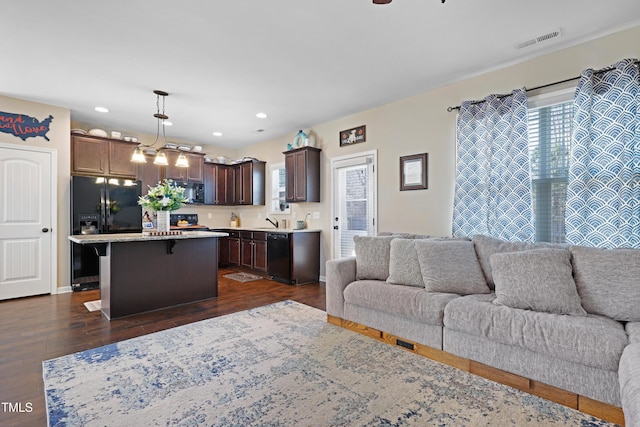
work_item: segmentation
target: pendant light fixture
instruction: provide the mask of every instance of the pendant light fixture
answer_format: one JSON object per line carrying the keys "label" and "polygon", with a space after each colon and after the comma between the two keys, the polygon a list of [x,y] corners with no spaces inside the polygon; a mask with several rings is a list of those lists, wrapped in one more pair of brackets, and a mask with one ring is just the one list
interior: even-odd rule
{"label": "pendant light fixture", "polygon": [[[165,98],[169,95],[166,91],[159,90],[152,91],[156,94],[156,98],[157,112],[153,115],[157,120],[157,128],[156,137],[153,143],[149,145],[140,144],[135,150],[131,158],[131,162],[138,163],[146,163],[146,159],[140,147],[153,148],[160,139],[160,128],[162,128],[162,137],[161,142],[164,142],[163,146],[158,149],[153,163],[162,166],[166,166],[169,164],[166,155],[163,150],[167,143],[164,126],[164,121],[168,120],[169,117],[165,114]],[[181,152],[176,161],[175,166],[185,168],[189,166],[188,160],[184,154]],[[160,110],[160,97],[162,97],[162,113]]]}

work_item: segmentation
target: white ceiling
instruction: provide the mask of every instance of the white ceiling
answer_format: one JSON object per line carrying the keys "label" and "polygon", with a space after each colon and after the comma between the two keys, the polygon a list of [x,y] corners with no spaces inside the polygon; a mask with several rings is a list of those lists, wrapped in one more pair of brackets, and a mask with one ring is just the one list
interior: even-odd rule
{"label": "white ceiling", "polygon": [[[373,5],[371,0],[110,0],[59,1],[43,0],[4,0],[0,30],[0,94],[70,108],[72,120],[100,124],[112,130],[156,132],[154,89],[167,90],[166,111],[174,125],[167,129],[167,139],[183,139],[197,143],[238,148],[424,92],[461,79],[640,24],[640,0],[446,0],[395,0],[389,5]],[[562,30],[562,37],[526,49],[516,50],[514,44],[558,28]],[[94,112],[95,105],[110,108],[108,114]],[[268,119],[255,118],[257,112],[268,113]],[[212,131],[222,131],[223,137],[213,137]]]}

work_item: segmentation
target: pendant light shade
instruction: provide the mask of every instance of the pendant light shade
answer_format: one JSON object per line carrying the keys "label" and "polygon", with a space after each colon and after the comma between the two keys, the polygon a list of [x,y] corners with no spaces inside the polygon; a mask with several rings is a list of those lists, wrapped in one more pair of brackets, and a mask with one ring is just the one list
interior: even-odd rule
{"label": "pendant light shade", "polygon": [[168,165],[168,161],[166,156],[164,152],[159,150],[153,162],[155,165],[166,166]]}
{"label": "pendant light shade", "polygon": [[131,162],[138,163],[146,163],[146,159],[140,147],[136,147],[135,151],[133,153],[131,158]]}
{"label": "pendant light shade", "polygon": [[177,159],[175,165],[177,167],[185,168],[189,167],[189,165],[187,157],[182,153],[181,152]]}

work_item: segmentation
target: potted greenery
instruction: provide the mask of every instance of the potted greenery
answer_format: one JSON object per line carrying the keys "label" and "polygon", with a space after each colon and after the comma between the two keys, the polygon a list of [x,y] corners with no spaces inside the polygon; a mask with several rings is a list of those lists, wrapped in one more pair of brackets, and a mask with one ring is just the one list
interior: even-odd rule
{"label": "potted greenery", "polygon": [[154,187],[149,186],[149,190],[147,194],[139,197],[138,204],[145,209],[155,211],[157,220],[156,227],[157,231],[169,231],[170,223],[170,212],[174,211],[180,208],[183,203],[187,201],[184,196],[185,188],[178,186],[172,179],[164,179]]}

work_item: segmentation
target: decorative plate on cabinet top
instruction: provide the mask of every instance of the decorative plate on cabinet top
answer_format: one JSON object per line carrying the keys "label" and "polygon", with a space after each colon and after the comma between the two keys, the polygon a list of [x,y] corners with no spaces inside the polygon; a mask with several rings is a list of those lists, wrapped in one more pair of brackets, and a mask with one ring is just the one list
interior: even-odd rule
{"label": "decorative plate on cabinet top", "polygon": [[78,134],[87,134],[87,131],[83,129],[71,129],[71,133]]}
{"label": "decorative plate on cabinet top", "polygon": [[88,130],[88,134],[90,135],[102,137],[107,137],[108,135],[108,134],[105,130],[96,128]]}

